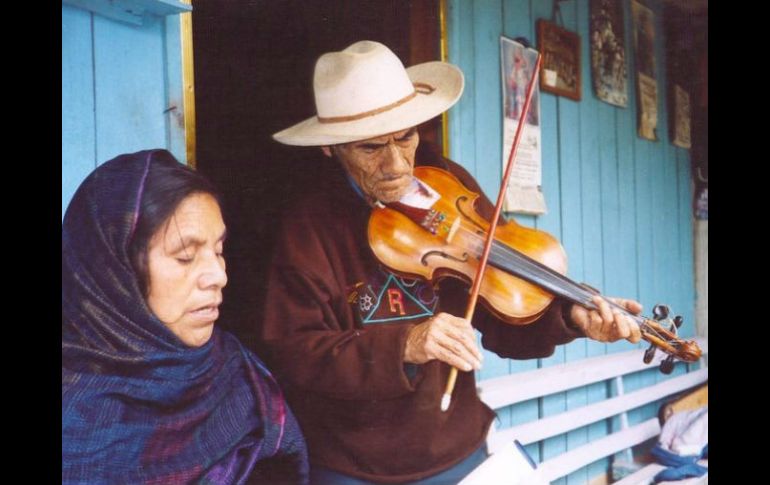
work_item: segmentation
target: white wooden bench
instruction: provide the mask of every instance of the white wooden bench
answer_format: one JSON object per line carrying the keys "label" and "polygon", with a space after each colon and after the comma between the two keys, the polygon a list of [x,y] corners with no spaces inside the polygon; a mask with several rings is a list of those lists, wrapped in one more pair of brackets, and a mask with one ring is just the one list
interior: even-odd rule
{"label": "white wooden bench", "polygon": [[[527,423],[500,430],[493,425],[486,441],[491,457],[506,444],[515,440],[526,445],[565,433],[599,421],[618,416],[621,425],[605,436],[546,460],[538,465],[540,473],[550,483],[594,462],[642,443],[659,435],[661,427],[657,416],[632,426],[627,425],[626,412],[697,386],[708,381],[708,371],[704,357],[700,360],[701,368],[628,393],[623,392],[623,376],[655,367],[666,355],[659,351],[651,364],[643,364],[644,348],[589,358],[583,360],[481,381],[477,386],[482,400],[494,410],[560,392],[614,379],[618,393],[611,398]],[[648,484],[653,476],[663,468],[653,463],[614,483],[624,485]],[[708,351],[707,338],[695,338],[705,355]]]}

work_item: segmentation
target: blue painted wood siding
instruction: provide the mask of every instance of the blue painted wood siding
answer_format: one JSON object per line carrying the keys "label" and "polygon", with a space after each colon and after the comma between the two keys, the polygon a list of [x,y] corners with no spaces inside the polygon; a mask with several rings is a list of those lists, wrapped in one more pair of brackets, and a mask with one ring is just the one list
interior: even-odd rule
{"label": "blue painted wood siding", "polygon": [[62,217],[74,192],[82,181],[95,167],[119,154],[153,148],[167,148],[182,162],[186,161],[183,118],[180,20],[178,15],[163,17],[147,15],[142,25],[134,25],[110,19],[79,8],[62,4]]}
{"label": "blue painted wood siding", "polygon": [[[656,69],[658,85],[658,141],[652,142],[637,137],[633,44],[629,0],[624,1],[625,31],[629,79],[629,107],[621,109],[598,100],[592,90],[589,43],[589,0],[573,0],[559,3],[564,26],[581,36],[582,101],[541,93],[543,188],[549,213],[538,217],[515,215],[517,222],[549,232],[561,241],[569,257],[568,276],[577,281],[584,281],[610,295],[634,297],[643,303],[647,312],[657,303],[666,303],[686,320],[680,332],[683,336],[694,336],[694,291],[690,167],[689,151],[673,146],[668,137],[662,3],[649,2],[656,14]],[[499,36],[528,38],[536,45],[535,19],[551,19],[552,0],[448,0],[447,18],[449,62],[459,65],[466,77],[466,88],[461,100],[449,113],[449,155],[474,173],[484,191],[495,201],[501,180],[502,113]],[[484,379],[642,346],[623,342],[607,344],[581,339],[558,348],[551,358],[511,362],[486,351],[484,367],[476,377]],[[499,414],[503,427],[526,422],[604,399],[614,390],[608,382],[550,396],[508,408]],[[535,459],[543,460],[605,435],[609,426],[618,426],[616,420],[596,424],[527,447]],[[602,460],[574,473],[556,483],[583,484],[607,470],[609,460]],[[626,392],[669,378],[652,369],[627,377],[624,382]],[[656,415],[657,403],[629,412],[630,425]],[[679,363],[673,375],[687,372],[687,365]]]}

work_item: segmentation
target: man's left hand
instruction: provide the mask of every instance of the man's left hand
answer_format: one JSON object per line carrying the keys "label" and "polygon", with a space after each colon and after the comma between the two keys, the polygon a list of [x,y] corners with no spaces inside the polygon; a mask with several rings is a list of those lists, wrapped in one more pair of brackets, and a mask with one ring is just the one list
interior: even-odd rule
{"label": "man's left hand", "polygon": [[[641,333],[638,325],[631,317],[612,307],[603,296],[595,295],[592,300],[599,310],[589,310],[580,305],[573,304],[569,313],[572,322],[582,330],[587,337],[603,342],[613,342],[620,339],[626,339],[634,344],[641,340]],[[639,314],[643,308],[640,303],[632,300],[617,298],[608,298],[632,314]]]}

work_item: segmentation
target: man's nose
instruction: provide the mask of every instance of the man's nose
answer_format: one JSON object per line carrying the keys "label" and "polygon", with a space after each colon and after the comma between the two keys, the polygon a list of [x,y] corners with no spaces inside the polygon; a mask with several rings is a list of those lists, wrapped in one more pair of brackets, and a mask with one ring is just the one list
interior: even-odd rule
{"label": "man's nose", "polygon": [[410,167],[408,162],[394,142],[390,142],[386,145],[383,163],[381,166],[382,172],[387,175],[402,175],[408,172]]}

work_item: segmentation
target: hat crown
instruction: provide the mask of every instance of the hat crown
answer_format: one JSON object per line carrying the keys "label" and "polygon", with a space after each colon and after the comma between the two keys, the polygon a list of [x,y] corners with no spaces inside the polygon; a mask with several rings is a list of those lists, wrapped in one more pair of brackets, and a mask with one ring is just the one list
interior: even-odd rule
{"label": "hat crown", "polygon": [[320,118],[350,117],[382,108],[399,102],[414,93],[414,87],[402,63],[392,51],[382,44],[374,41],[361,41],[353,44],[342,51],[328,53],[321,56],[316,63],[314,77],[314,90],[317,114]]}

